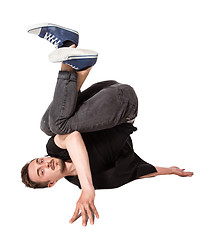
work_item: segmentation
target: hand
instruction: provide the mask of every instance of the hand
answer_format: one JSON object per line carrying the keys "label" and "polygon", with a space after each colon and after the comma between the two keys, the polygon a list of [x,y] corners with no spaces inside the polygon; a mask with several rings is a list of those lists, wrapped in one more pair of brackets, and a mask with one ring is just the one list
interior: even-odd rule
{"label": "hand", "polygon": [[[94,224],[94,213],[96,217],[99,218],[99,215],[96,208],[94,204],[95,194],[94,188],[93,190],[82,190],[81,196],[80,197],[76,205],[76,208],[74,213],[73,216],[69,222],[69,223],[73,223],[75,221],[81,216],[82,216],[82,225],[85,226],[87,225],[88,217],[89,219],[91,224]],[[79,212],[79,211],[81,211],[80,215]]]}
{"label": "hand", "polygon": [[173,166],[172,168],[171,166],[172,174],[173,174],[183,177],[188,177],[186,176],[191,177],[193,177],[191,176],[195,173],[191,172],[187,172],[183,171],[186,169],[181,169],[177,167]]}

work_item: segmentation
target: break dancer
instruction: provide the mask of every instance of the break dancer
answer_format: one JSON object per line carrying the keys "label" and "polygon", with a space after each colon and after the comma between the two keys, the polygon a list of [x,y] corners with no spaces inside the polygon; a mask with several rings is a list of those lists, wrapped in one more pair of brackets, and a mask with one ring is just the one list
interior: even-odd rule
{"label": "break dancer", "polygon": [[42,118],[41,123],[41,128],[50,138],[46,146],[48,155],[44,157],[36,158],[26,164],[22,169],[21,174],[23,183],[28,187],[35,188],[53,187],[57,181],[65,177],[70,182],[81,188],[81,195],[77,203],[75,211],[70,221],[71,224],[82,215],[82,225],[86,226],[88,219],[92,225],[94,222],[94,214],[98,219],[99,215],[94,203],[95,197],[95,189],[110,189],[119,187],[134,180],[147,177],[152,177],[160,175],[173,174],[184,177],[193,175],[193,172],[187,172],[177,167],[173,167],[167,168],[154,166],[141,159],[134,151],[132,141],[130,135],[138,129],[133,126],[134,120],[136,118],[138,109],[138,100],[135,91],[131,86],[113,81],[105,81],[96,83],[87,89],[81,92],[81,87],[88,75],[93,65],[96,63],[98,54],[94,51],[76,48],[78,44],[79,35],[76,31],[52,24],[40,24],[29,29],[29,32],[47,40],[53,44],[57,49],[49,55],[50,62],[61,62],[61,69],[59,72],[53,99]]}

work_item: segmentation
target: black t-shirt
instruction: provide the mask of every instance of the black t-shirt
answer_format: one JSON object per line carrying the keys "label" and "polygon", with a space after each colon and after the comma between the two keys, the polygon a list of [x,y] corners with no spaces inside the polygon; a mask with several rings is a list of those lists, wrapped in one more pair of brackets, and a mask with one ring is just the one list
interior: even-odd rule
{"label": "black t-shirt", "polygon": [[[140,177],[156,171],[155,167],[141,159],[134,151],[130,135],[131,134],[138,129],[129,123],[124,123],[115,127],[95,132],[85,133],[81,133],[84,142],[88,153],[91,172],[92,174],[92,178],[95,189],[109,189],[119,187]],[[51,137],[48,142],[46,146],[48,155],[54,157],[59,158],[65,161],[71,159],[66,149],[62,149],[57,146],[54,141],[54,137]],[[78,176],[67,176],[66,179],[80,188],[81,188],[78,178]]]}

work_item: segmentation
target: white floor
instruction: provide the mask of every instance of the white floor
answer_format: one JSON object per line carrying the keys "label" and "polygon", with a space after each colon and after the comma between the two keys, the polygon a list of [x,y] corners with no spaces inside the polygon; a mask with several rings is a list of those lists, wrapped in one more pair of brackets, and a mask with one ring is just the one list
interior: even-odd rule
{"label": "white floor", "polygon": [[[33,2],[21,0],[12,4],[4,3],[3,9],[7,14],[1,17],[1,61],[2,71],[0,94],[1,110],[1,219],[1,239],[66,239],[70,238],[87,239],[175,239],[213,239],[214,235],[212,230],[213,214],[213,170],[214,122],[213,105],[214,101],[213,72],[214,41],[213,24],[214,19],[212,1],[123,1],[76,1],[70,0],[55,4],[51,1],[39,1]],[[97,191],[95,203],[100,215],[94,226],[81,227],[81,219],[72,225],[67,224],[73,214],[80,192],[78,188],[63,180],[52,189],[38,190],[26,189],[20,179],[20,169],[28,160],[45,154],[45,144],[48,138],[39,129],[40,118],[52,98],[57,75],[60,65],[48,63],[48,55],[54,48],[46,41],[29,34],[25,30],[29,25],[48,21],[78,30],[80,34],[80,47],[96,50],[99,54],[99,59],[84,85],[83,89],[98,81],[113,79],[134,86],[139,98],[139,114],[135,124],[139,130],[132,135],[135,151],[145,160],[157,166],[179,166],[195,173],[192,178],[180,178],[176,176],[165,176],[135,181],[118,189]]]}

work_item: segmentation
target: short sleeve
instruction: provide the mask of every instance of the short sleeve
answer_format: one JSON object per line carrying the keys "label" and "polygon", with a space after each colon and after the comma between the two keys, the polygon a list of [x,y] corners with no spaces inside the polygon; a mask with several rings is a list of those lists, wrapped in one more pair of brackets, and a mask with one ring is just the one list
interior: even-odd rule
{"label": "short sleeve", "polygon": [[57,146],[54,141],[54,137],[55,136],[51,137],[48,141],[46,145],[46,149],[49,156],[59,158],[63,160],[69,160],[70,158],[69,154],[66,149],[62,149]]}

